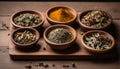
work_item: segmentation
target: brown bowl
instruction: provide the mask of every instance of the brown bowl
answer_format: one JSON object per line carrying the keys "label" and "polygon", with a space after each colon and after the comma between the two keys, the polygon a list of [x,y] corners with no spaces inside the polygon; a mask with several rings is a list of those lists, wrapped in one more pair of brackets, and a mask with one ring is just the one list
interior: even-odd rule
{"label": "brown bowl", "polygon": [[[66,49],[69,47],[76,41],[77,35],[76,31],[71,27],[66,25],[61,25],[57,24],[59,25],[54,25],[47,28],[44,32],[44,39],[49,46],[53,49],[61,50]],[[70,31],[73,37],[70,41],[63,43],[56,43],[49,40],[48,40],[47,36],[51,31],[52,30],[57,28],[62,28],[66,29]]]}
{"label": "brown bowl", "polygon": [[[30,48],[36,46],[36,44],[38,41],[40,37],[39,33],[36,29],[32,28],[20,28],[13,30],[11,34],[11,39],[13,43],[16,47],[17,48],[22,48],[20,49],[24,48],[22,49],[26,48]],[[33,34],[35,35],[35,40],[34,41],[29,43],[23,44],[20,43],[15,41],[15,33],[18,32],[22,32],[26,30],[29,31]]]}
{"label": "brown bowl", "polygon": [[[40,12],[28,10],[24,10],[13,14],[11,17],[11,23],[13,27],[18,28],[30,27],[38,29],[39,28],[43,25],[44,21],[44,17],[42,13]],[[14,19],[16,17],[20,15],[20,14],[24,14],[25,13],[29,13],[38,15],[41,19],[41,22],[33,26],[23,26],[15,24]]]}
{"label": "brown bowl", "polygon": [[[49,8],[46,13],[46,17],[49,23],[54,25],[55,24],[61,24],[70,25],[74,23],[75,23],[77,15],[76,11],[72,8],[67,6],[54,6],[56,7]],[[63,22],[54,20],[49,17],[49,14],[54,11],[60,8],[67,9],[68,10],[73,14],[73,18],[67,21]]]}
{"label": "brown bowl", "polygon": [[112,18],[110,14],[106,12],[101,10],[96,10],[99,11],[103,12],[106,16],[107,17],[110,19],[110,23],[107,24],[102,27],[93,27],[85,25],[81,20],[83,17],[84,16],[88,13],[92,11],[95,11],[93,10],[87,10],[89,11],[85,11],[83,12],[78,14],[78,20],[77,18],[79,25],[80,23],[81,28],[86,31],[93,30],[104,30],[108,29],[112,22]]}
{"label": "brown bowl", "polygon": [[[115,41],[114,38],[108,33],[104,31],[101,31],[101,30],[92,30],[92,31],[89,31],[84,34],[83,35],[81,39],[81,44],[82,44],[82,46],[84,46],[87,51],[91,52],[91,53],[104,53],[110,51],[111,49],[113,49],[114,45],[115,45]],[[110,46],[108,48],[105,48],[103,49],[102,47],[100,48],[100,46],[98,46],[99,48],[95,47],[95,45],[92,47],[92,45],[91,45],[91,47],[85,43],[85,42],[86,39],[85,39],[85,37],[89,37],[88,39],[92,39],[90,38],[90,35],[94,35],[94,33],[99,33],[100,35],[102,35],[108,38],[107,39],[111,40],[111,43]],[[89,40],[89,41],[87,40],[88,42],[94,42]],[[101,45],[101,46],[104,46],[104,45]],[[92,44],[94,44],[92,43]],[[100,37],[99,37],[100,38]],[[102,40],[103,41],[103,40]],[[89,43],[90,44],[90,43]],[[95,48],[96,48],[96,49]]]}

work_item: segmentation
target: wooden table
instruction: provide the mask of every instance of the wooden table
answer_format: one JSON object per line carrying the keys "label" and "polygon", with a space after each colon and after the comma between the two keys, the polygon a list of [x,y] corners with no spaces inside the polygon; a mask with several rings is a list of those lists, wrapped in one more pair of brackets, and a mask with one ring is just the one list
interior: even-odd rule
{"label": "wooden table", "polygon": [[[120,8],[119,10],[120,3],[114,2],[0,2],[0,69],[27,69],[27,68],[30,64],[32,67],[32,69],[82,69],[80,68],[85,69],[120,69],[120,36]],[[100,9],[105,11],[111,14],[113,18],[114,27],[113,34],[115,34],[114,39],[115,37],[116,42],[117,52],[118,55],[117,58],[109,59],[88,59],[70,60],[27,60],[29,61],[23,60],[19,61],[11,60],[9,54],[8,49],[9,51],[9,45],[10,35],[10,31],[6,26],[11,27],[10,26],[10,18],[12,14],[18,11],[23,10],[35,10],[39,11],[44,12],[50,7],[54,6],[57,5],[64,5],[73,7],[77,12],[80,12],[91,9]],[[47,67],[40,66],[41,63],[45,64],[43,65],[48,65],[49,67],[45,66]],[[69,67],[63,67],[63,65],[67,65]],[[74,64],[77,66],[75,67],[71,66]],[[4,24],[6,25],[5,27]]]}

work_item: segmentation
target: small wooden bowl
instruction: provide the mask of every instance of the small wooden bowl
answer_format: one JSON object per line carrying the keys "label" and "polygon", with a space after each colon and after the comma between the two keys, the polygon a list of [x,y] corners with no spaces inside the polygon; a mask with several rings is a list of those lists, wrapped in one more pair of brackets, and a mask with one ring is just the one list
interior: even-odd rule
{"label": "small wooden bowl", "polygon": [[[77,13],[73,8],[66,6],[54,6],[56,7],[49,8],[46,13],[46,18],[50,24],[54,25],[57,24],[61,24],[70,25],[76,22]],[[58,9],[61,8],[69,10],[73,15],[74,16],[73,19],[70,20],[65,22],[62,22],[54,20],[49,17],[49,14],[57,9]]]}
{"label": "small wooden bowl", "polygon": [[14,28],[26,28],[28,27],[21,26],[14,23],[14,19],[15,17],[21,15],[19,14],[28,13],[37,14],[41,19],[42,21],[36,25],[32,26],[27,26],[29,27],[37,29],[41,27],[43,25],[44,21],[44,17],[42,13],[40,12],[28,10],[22,10],[24,11],[20,11],[16,13],[14,13],[11,17],[11,23]]}
{"label": "small wooden bowl", "polygon": [[[91,30],[93,31],[89,31],[84,34],[83,35],[81,38],[81,42],[82,46],[84,46],[87,51],[93,53],[105,53],[111,50],[111,48],[112,50],[115,44],[115,41],[113,37],[108,33],[104,31],[98,30]],[[95,49],[91,47],[86,44],[85,44],[84,40],[85,36],[87,36],[91,34],[92,33],[97,33],[104,34],[104,36],[108,37],[112,42],[110,47],[107,49],[100,50],[96,49]]]}
{"label": "small wooden bowl", "polygon": [[[19,48],[23,49],[30,48],[36,46],[36,44],[39,40],[40,36],[38,31],[36,29],[32,28],[19,28],[14,30],[13,30],[11,34],[11,39],[13,43],[16,47],[17,48]],[[32,43],[23,44],[19,43],[14,40],[14,35],[16,32],[20,32],[24,31],[27,30],[34,34],[35,34],[36,38],[35,41],[31,42]]]}
{"label": "small wooden bowl", "polygon": [[94,30],[104,30],[108,29],[112,22],[112,16],[108,13],[104,11],[100,10],[97,11],[101,11],[106,14],[106,16],[110,19],[110,23],[106,25],[103,25],[105,26],[98,28],[100,27],[95,28],[97,27],[86,26],[88,25],[83,24],[81,20],[83,17],[83,16],[92,11],[94,10],[89,10],[85,11],[81,13],[78,14],[78,19],[77,17],[78,22],[83,30],[87,31]]}
{"label": "small wooden bowl", "polygon": [[[57,24],[59,25],[54,25],[47,28],[44,32],[44,39],[46,42],[52,49],[61,50],[65,49],[69,47],[76,41],[77,35],[76,31],[71,27],[66,25],[61,25]],[[67,29],[71,32],[73,37],[69,42],[63,43],[58,43],[52,42],[49,40],[48,40],[47,36],[51,30],[56,29],[57,28],[62,28]]]}

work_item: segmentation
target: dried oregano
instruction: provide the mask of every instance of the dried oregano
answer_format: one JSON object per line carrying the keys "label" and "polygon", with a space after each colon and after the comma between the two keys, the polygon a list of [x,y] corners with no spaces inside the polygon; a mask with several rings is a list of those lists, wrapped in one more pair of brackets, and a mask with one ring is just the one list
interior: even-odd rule
{"label": "dried oregano", "polygon": [[112,43],[112,42],[108,37],[101,33],[94,32],[94,33],[87,34],[84,38],[84,43],[92,48],[99,50],[102,50],[110,48],[110,47]]}
{"label": "dried oregano", "polygon": [[93,10],[89,12],[83,16],[81,20],[83,24],[86,24],[84,25],[96,28],[100,28],[104,26],[105,26],[110,23],[110,19],[106,13],[102,11],[98,10]]}
{"label": "dried oregano", "polygon": [[51,30],[51,31],[47,36],[48,40],[49,40],[56,43],[62,43],[69,42],[72,38],[72,34],[69,30],[62,28],[58,28]]}
{"label": "dried oregano", "polygon": [[15,17],[14,19],[14,23],[18,25],[27,27],[28,26],[34,26],[41,22],[42,20],[37,14],[27,13],[22,13],[24,14],[20,14],[20,15]]}

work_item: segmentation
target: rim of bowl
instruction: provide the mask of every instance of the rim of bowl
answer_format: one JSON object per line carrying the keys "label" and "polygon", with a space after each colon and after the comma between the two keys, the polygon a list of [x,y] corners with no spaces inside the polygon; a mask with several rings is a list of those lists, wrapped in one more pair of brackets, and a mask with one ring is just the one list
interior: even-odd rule
{"label": "rim of bowl", "polygon": [[[56,24],[68,24],[70,22],[74,21],[77,17],[77,11],[76,13],[75,9],[71,8],[73,7],[59,5],[60,6],[54,6],[49,8],[46,12],[46,18],[55,23]],[[65,8],[73,12],[70,12],[74,15],[74,19],[73,17],[72,19],[65,22],[62,22],[54,20],[49,17],[49,13],[50,11],[55,9],[56,8]]]}
{"label": "rim of bowl", "polygon": [[[11,38],[14,43],[19,46],[24,46],[22,47],[27,46],[28,46],[33,44],[37,42],[39,40],[40,36],[39,32],[35,29],[33,28],[19,28],[14,30],[13,30],[11,34]],[[36,38],[35,41],[32,42],[27,44],[21,44],[15,41],[13,37],[14,37],[14,34],[18,31],[20,30],[32,30],[35,34]]]}
{"label": "rim of bowl", "polygon": [[[15,27],[24,28],[25,27],[25,28],[29,27],[33,27],[34,28],[43,24],[45,19],[42,13],[38,11],[28,10],[20,10],[22,11],[15,12],[11,17],[11,22]],[[21,14],[22,13],[33,13],[39,15],[39,17],[40,17],[42,21],[37,24],[38,25],[31,26],[27,26],[27,27],[18,25],[16,24],[15,23],[13,19],[17,16]]]}
{"label": "rim of bowl", "polygon": [[[86,28],[90,29],[99,30],[97,29],[102,29],[107,27],[111,24],[113,19],[112,18],[112,17],[109,13],[102,10],[96,9],[92,10],[88,10],[78,14],[78,21],[80,25]],[[104,26],[99,28],[98,26],[98,28],[87,26],[81,22],[81,20],[82,16],[83,16],[89,12],[93,11],[96,10],[104,12],[107,16],[109,19],[110,17],[110,23],[108,23],[108,24]]]}
{"label": "rim of bowl", "polygon": [[[76,31],[71,27],[66,25],[61,25],[61,24],[53,25],[48,27],[48,28],[46,28],[46,30],[44,31],[44,35],[43,36],[44,36],[44,38],[49,43],[54,45],[65,45],[68,44],[72,42],[77,38],[77,34]],[[72,36],[73,36],[72,40],[69,41],[69,42],[65,42],[65,43],[56,43],[49,40],[48,40],[48,38],[46,37],[49,32],[47,33],[47,31],[55,29],[55,28],[65,28],[68,29],[71,33],[72,33]],[[72,29],[73,33],[71,32]],[[73,34],[75,34],[73,35]],[[75,36],[74,36],[75,35]]]}
{"label": "rim of bowl", "polygon": [[[84,34],[83,35],[81,39],[81,41],[84,47],[88,49],[93,51],[102,52],[110,50],[114,47],[115,43],[115,40],[112,35],[104,31],[98,30],[92,30],[90,31],[89,31]],[[90,47],[84,43],[84,38],[87,34],[92,33],[94,32],[103,33],[106,35],[108,36],[106,37],[109,37],[111,39],[112,43],[110,47],[110,48],[102,50],[98,50]]]}

